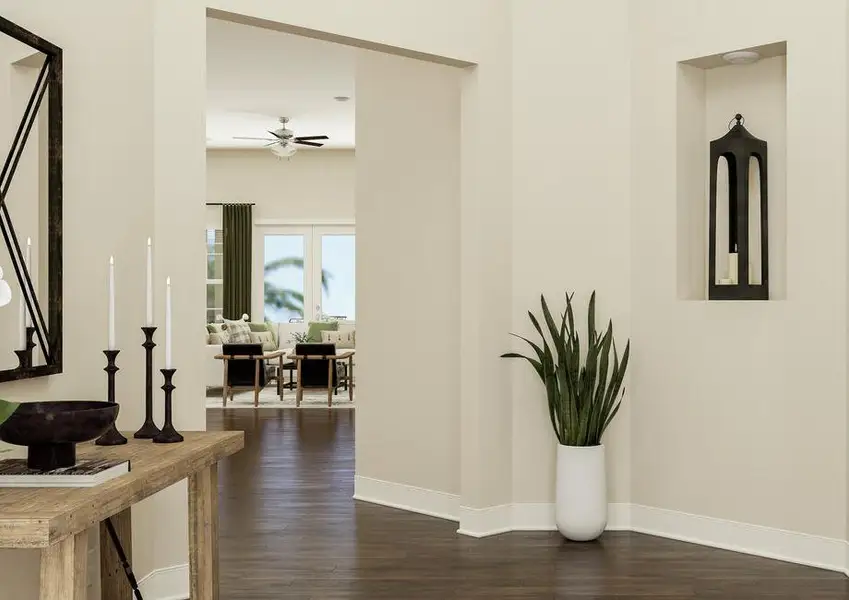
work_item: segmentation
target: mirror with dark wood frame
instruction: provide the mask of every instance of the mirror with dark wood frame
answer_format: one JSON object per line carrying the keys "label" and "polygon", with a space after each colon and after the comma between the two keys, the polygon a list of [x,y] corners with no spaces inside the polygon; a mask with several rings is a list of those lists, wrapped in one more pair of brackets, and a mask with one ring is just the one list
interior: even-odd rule
{"label": "mirror with dark wood frame", "polygon": [[62,49],[18,25],[0,17],[0,113],[5,117],[0,123],[0,153],[3,157],[0,172],[0,267],[2,274],[0,285],[0,382],[52,375],[62,373]]}

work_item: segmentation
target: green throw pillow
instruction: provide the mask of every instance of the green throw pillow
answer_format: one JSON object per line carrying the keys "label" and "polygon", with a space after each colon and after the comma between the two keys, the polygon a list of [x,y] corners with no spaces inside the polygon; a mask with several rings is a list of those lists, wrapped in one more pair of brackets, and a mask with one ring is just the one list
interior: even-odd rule
{"label": "green throw pillow", "polygon": [[308,329],[308,333],[309,341],[313,343],[321,343],[322,337],[322,331],[338,331],[339,323],[336,321],[329,321],[325,322],[309,322]]}
{"label": "green throw pillow", "polygon": [[259,333],[268,332],[271,334],[271,338],[275,345],[279,344],[278,343],[277,336],[277,329],[274,323],[269,321],[262,323],[257,323],[253,322],[249,323],[250,327],[252,333]]}

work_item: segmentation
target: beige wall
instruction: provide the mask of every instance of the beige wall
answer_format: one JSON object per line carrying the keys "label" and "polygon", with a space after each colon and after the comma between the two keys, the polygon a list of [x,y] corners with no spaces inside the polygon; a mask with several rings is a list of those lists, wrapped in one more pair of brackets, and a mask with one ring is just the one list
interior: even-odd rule
{"label": "beige wall", "polygon": [[[544,293],[553,311],[565,309],[565,291],[576,291],[577,314],[584,315],[591,290],[598,293],[598,328],[605,327],[607,318],[613,318],[617,341],[622,349],[629,335],[630,282],[629,87],[627,0],[616,0],[582,5],[581,18],[576,20],[574,4],[533,0],[514,3],[513,20],[513,310],[513,331],[535,337],[526,311],[540,312],[539,294]],[[527,364],[504,364],[503,368],[513,370],[513,501],[517,503],[551,503],[554,497],[554,438],[540,380]],[[606,439],[611,502],[627,502],[629,482],[629,427],[630,397],[626,397],[622,410]],[[504,336],[500,349],[508,349],[511,343]]]}
{"label": "beige wall", "polygon": [[[818,1],[815,10],[792,1],[700,2],[693,0],[648,0],[631,12],[633,94],[632,167],[632,329],[635,346],[632,380],[632,499],[634,503],[842,539],[845,533],[847,351],[846,346],[846,172],[822,166],[846,164],[846,109],[846,4]],[[768,302],[709,302],[676,299],[676,189],[673,158],[676,150],[676,61],[783,40],[787,40],[786,300]],[[749,107],[753,133],[757,134],[758,106]]]}
{"label": "beige wall", "polygon": [[[2,15],[62,46],[65,51],[64,124],[65,175],[64,180],[64,315],[65,349],[64,375],[0,386],[0,396],[13,399],[103,398],[105,390],[103,350],[106,343],[106,274],[109,255],[114,253],[118,265],[117,310],[117,340],[124,351],[119,359],[122,410],[119,423],[129,428],[141,417],[143,360],[140,348],[133,352],[144,310],[144,277],[131,275],[143,273],[144,239],[153,232],[153,136],[152,105],[143,99],[152,98],[152,9],[148,2],[89,1],[71,4],[0,1]],[[33,597],[38,575],[37,553],[4,552],[0,553],[0,598],[14,600]],[[123,136],[134,141],[117,152],[111,140],[118,122]],[[111,23],[110,27],[92,27],[92,23],[102,20]],[[145,530],[143,520],[136,531]],[[0,310],[15,310],[13,304]]]}
{"label": "beige wall", "polygon": [[[141,416],[141,361],[129,360],[143,314],[143,242],[152,232],[157,241],[155,265],[158,282],[167,272],[175,279],[175,360],[179,365],[175,410],[178,427],[204,428],[202,358],[192,324],[203,301],[203,231],[206,201],[203,108],[205,104],[205,0],[113,3],[100,0],[84,0],[66,8],[41,0],[25,3],[5,2],[2,14],[52,39],[66,49],[66,165],[65,278],[78,292],[65,295],[67,360],[64,376],[1,387],[6,397],[96,397],[103,393],[103,382],[95,376],[102,367],[102,340],[91,334],[91,315],[105,314],[104,279],[96,267],[114,253],[121,266],[118,291],[119,343],[126,346],[120,384],[124,392],[121,422],[131,429]],[[474,74],[475,88],[486,92],[464,102],[467,131],[476,130],[473,152],[464,144],[465,164],[474,166],[463,178],[464,189],[478,191],[474,202],[463,213],[479,235],[467,244],[461,267],[478,273],[494,250],[497,256],[509,256],[509,247],[502,248],[501,228],[487,236],[485,216],[494,214],[495,223],[509,224],[509,171],[489,173],[491,166],[510,162],[497,149],[504,132],[489,128],[510,88],[503,85],[507,71],[499,55],[499,43],[492,21],[503,16],[489,1],[408,3],[366,0],[353,7],[347,2],[298,0],[273,3],[232,0],[213,3],[217,6],[295,25],[442,56],[447,61],[482,59],[488,66]],[[185,491],[179,486],[136,510],[136,567],[139,574],[185,563],[185,546],[173,532],[185,530]],[[474,334],[466,338],[465,358],[474,387],[490,393],[486,403],[505,409],[509,397],[496,355],[477,358],[487,335],[469,321],[460,329]],[[479,293],[464,311],[477,320],[504,331],[507,321],[497,322],[509,299],[509,284],[499,271],[489,271],[464,284],[478,286]],[[489,448],[510,453],[501,433],[510,413],[476,410],[465,417],[475,425],[475,459],[490,461]],[[13,565],[17,589],[3,588],[2,593],[17,599],[33,591],[38,570],[31,554],[21,553],[3,563]],[[471,491],[482,502],[502,485],[494,474],[472,482]],[[116,123],[133,143],[116,152],[113,142]],[[408,458],[401,446],[392,452],[402,464]],[[499,292],[495,298],[484,298],[485,285]],[[92,23],[107,19],[114,27],[94,28]],[[484,427],[495,419],[499,427]]]}
{"label": "beige wall", "polygon": [[[460,226],[459,135],[461,72],[456,68],[362,50],[356,56],[357,180],[356,184],[358,347],[357,360],[359,395],[356,455],[358,477],[401,483],[452,494],[460,493],[459,443],[459,347],[460,275],[458,262]],[[404,460],[388,460],[389,449],[405,449]],[[438,379],[421,378],[437,364]],[[420,119],[422,105],[428,106],[428,119]]]}
{"label": "beige wall", "polygon": [[[354,222],[355,170],[354,150],[301,151],[290,159],[279,159],[268,151],[254,150],[208,150],[207,155],[207,201],[211,203],[244,202],[254,203],[254,218],[256,222],[299,223]],[[207,227],[221,227],[221,207],[207,207]]]}

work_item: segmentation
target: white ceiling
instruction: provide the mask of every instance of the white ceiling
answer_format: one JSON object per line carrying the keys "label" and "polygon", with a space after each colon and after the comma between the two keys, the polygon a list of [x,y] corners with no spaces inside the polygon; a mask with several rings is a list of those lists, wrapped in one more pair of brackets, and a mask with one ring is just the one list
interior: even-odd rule
{"label": "white ceiling", "polygon": [[[256,148],[264,146],[264,142],[249,142],[231,139],[236,136],[255,137],[270,137],[266,131],[279,127],[278,116],[290,117],[288,128],[293,130],[296,136],[325,135],[330,137],[324,148],[353,148],[355,128],[354,81],[354,49],[346,46],[214,19],[207,19],[207,146],[211,148]],[[351,100],[345,103],[334,100],[334,96],[350,96]]]}

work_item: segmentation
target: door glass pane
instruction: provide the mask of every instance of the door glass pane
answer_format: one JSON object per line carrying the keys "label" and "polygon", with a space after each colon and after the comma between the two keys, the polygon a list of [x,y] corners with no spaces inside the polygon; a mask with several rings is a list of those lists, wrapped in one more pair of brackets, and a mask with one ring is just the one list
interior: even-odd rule
{"label": "door glass pane", "polygon": [[303,319],[304,311],[305,272],[304,267],[304,236],[287,234],[265,235],[264,248],[264,293],[265,319],[277,322],[287,322],[293,319]]}
{"label": "door glass pane", "polygon": [[208,323],[215,322],[223,313],[223,283],[220,282],[212,283],[207,282],[207,301],[206,299],[207,314],[206,318]]}
{"label": "door glass pane", "polygon": [[354,320],[355,316],[355,235],[321,235],[322,282],[322,312],[327,316]]}
{"label": "door glass pane", "polygon": [[207,280],[221,280],[223,277],[223,231],[211,229],[207,231]]}

